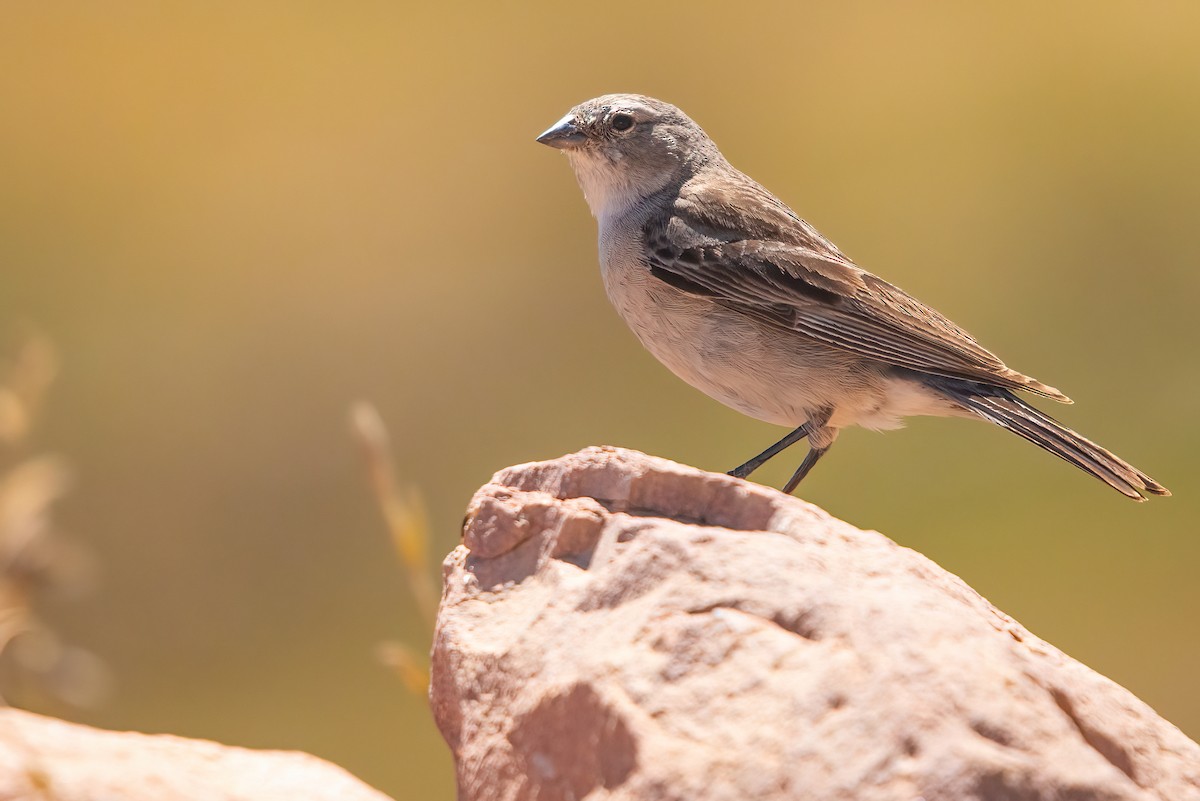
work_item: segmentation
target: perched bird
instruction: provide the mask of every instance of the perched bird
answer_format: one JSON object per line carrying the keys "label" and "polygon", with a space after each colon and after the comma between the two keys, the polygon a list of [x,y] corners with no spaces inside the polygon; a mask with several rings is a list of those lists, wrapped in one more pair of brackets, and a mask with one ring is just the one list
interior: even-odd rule
{"label": "perched bird", "polygon": [[795,428],[786,437],[729,473],[743,478],[786,448],[807,436],[811,450],[783,489],[790,494],[847,425],[879,430],[898,428],[909,415],[977,417],[999,425],[1088,472],[1130,498],[1170,494],[1167,489],[1125,461],[1064,426],[1017,396],[1021,390],[1070,404],[1061,391],[1011,369],[956,324],[889,283],[861,269],[779,199],[729,164],[706,133],[677,107],[646,96],[614,93],[581,103],[536,139],[565,153],[598,224],[601,273],[609,299],[643,345],[680,378],[715,399],[755,419]]}

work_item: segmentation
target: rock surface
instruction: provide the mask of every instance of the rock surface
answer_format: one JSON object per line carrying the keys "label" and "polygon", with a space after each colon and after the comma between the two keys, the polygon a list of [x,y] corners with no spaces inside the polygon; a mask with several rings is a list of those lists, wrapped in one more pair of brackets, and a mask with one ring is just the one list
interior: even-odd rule
{"label": "rock surface", "polygon": [[433,656],[432,702],[436,719],[456,758],[460,798],[469,801],[588,799],[897,799],[930,801],[976,799],[1200,799],[1200,747],[1127,691],[1034,636],[951,574],[876,532],[861,531],[802,501],[761,486],[625,450],[593,448],[555,460],[504,469],[476,494],[466,515],[463,544],[448,556]]}
{"label": "rock surface", "polygon": [[0,710],[0,799],[11,801],[221,801],[388,801],[387,797],[362,783],[340,768],[306,753],[251,750],[173,736],[105,731],[13,709]]}

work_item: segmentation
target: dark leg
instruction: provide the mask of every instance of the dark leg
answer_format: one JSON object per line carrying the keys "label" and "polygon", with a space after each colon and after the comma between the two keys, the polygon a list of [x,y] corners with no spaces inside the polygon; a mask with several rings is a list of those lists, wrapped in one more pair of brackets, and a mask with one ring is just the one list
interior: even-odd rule
{"label": "dark leg", "polygon": [[729,471],[728,475],[740,478],[745,478],[767,461],[797,442],[813,433],[822,430],[832,415],[832,409],[823,409],[812,415],[810,419],[761,453],[743,464]]}
{"label": "dark leg", "polygon": [[813,428],[811,420],[800,426],[758,455],[727,473],[734,477],[745,478],[767,461],[792,445],[808,436]]}
{"label": "dark leg", "polygon": [[823,448],[811,448],[804,459],[791,478],[784,487],[782,491],[786,494],[791,494],[820,458],[829,450],[828,446]]}

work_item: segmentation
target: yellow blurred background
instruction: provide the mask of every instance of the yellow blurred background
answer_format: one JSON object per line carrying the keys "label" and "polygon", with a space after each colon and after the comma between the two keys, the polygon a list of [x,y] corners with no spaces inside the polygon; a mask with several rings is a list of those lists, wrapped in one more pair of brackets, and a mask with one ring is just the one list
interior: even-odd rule
{"label": "yellow blurred background", "polygon": [[[78,484],[59,511],[59,524],[92,549],[103,571],[91,595],[41,609],[65,637],[101,656],[116,681],[98,708],[38,707],[99,726],[164,731],[256,747],[304,749],[333,760],[397,798],[452,798],[451,762],[423,703],[375,661],[375,643],[392,637],[426,645],[427,630],[407,595],[345,421],[352,401],[372,399],[393,432],[401,478],[420,487],[432,512],[435,560],[454,546],[467,498],[495,469],[603,443],[625,445],[711,469],[729,469],[776,439],[782,431],[741,417],[682,384],[643,352],[605,301],[597,273],[594,224],[563,158],[532,139],[576,102],[607,91],[641,91],[675,102],[706,128],[733,163],[768,185],[858,261],[958,320],[1014,367],[1061,387],[1078,405],[1053,411],[1172,488],[1176,497],[1138,505],[1011,435],[968,421],[919,420],[897,434],[846,433],[798,493],[860,527],[875,528],[935,559],[1050,642],[1128,687],[1193,737],[1200,736],[1200,538],[1197,529],[1200,253],[1200,8],[1196,3],[677,3],[115,2],[0,4],[0,325],[30,320],[56,344],[63,364],[37,442],[72,461]],[[800,447],[755,476],[779,486],[803,454]]]}

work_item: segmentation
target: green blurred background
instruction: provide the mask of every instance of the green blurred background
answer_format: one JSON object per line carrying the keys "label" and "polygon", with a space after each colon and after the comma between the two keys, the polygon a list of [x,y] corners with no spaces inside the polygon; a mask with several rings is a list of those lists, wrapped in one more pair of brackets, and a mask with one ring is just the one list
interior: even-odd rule
{"label": "green blurred background", "polygon": [[[732,468],[782,432],[739,416],[685,386],[643,352],[607,304],[598,279],[594,224],[563,158],[532,139],[576,102],[607,91],[644,91],[677,103],[706,128],[736,165],[764,182],[860,262],[957,319],[1013,366],[1063,388],[1079,403],[1055,412],[1173,488],[1177,497],[1138,506],[1016,437],[967,421],[917,420],[903,433],[848,432],[799,493],[858,526],[876,528],[938,561],[1049,641],[1125,685],[1194,737],[1200,735],[1197,533],[1200,253],[1200,5],[1193,3],[787,3],[423,4],[386,2],[20,3],[0,2],[0,322],[31,320],[56,343],[64,363],[38,441],[73,461],[79,484],[59,512],[59,524],[93,549],[103,573],[89,598],[43,610],[65,636],[102,656],[116,679],[112,695],[94,710],[43,709],[101,726],[166,731],[249,746],[304,749],[331,759],[398,798],[452,798],[451,764],[424,705],[374,660],[374,644],[391,637],[426,645],[346,427],[348,405],[372,399],[393,431],[402,478],[421,486],[433,515],[436,559],[454,546],[467,498],[496,468],[609,442],[713,469]],[[764,469],[760,480],[781,484],[801,452]]]}

